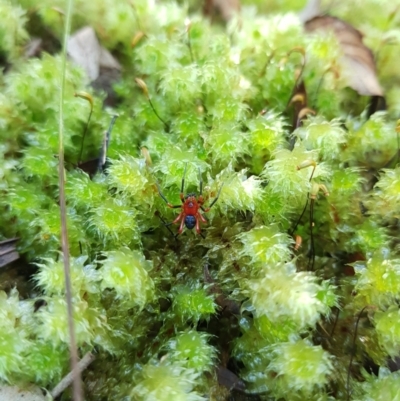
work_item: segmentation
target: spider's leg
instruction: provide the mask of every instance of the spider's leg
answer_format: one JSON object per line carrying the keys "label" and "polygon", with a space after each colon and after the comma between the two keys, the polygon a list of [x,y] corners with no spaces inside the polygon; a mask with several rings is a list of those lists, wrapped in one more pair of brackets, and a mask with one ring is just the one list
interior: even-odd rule
{"label": "spider's leg", "polygon": [[207,223],[207,219],[199,212],[201,211],[198,211],[197,216],[197,218],[201,220],[203,223]]}
{"label": "spider's leg", "polygon": [[[178,232],[176,235],[176,236],[180,235],[183,231],[185,222],[185,215],[183,211],[182,211],[180,215],[178,217],[182,219],[181,222]],[[177,219],[173,220],[177,222],[179,221],[177,217]]]}
{"label": "spider's leg", "polygon": [[184,222],[184,211],[182,211],[171,223],[171,224],[175,224],[179,222],[182,219]]}
{"label": "spider's leg", "polygon": [[158,183],[156,181],[156,185],[160,196],[165,202],[169,208],[181,208],[181,205],[173,205],[169,202],[168,201],[164,195],[161,191],[161,190]]}
{"label": "spider's leg", "polygon": [[[197,218],[196,221],[196,231],[204,240],[205,238],[205,236],[201,233],[200,224],[200,219]],[[199,214],[200,213],[196,214],[199,215]]]}
{"label": "spider's leg", "polygon": [[201,174],[200,168],[198,168],[199,180],[199,195],[197,198],[198,203],[201,209],[204,210],[203,205],[205,201],[203,195],[202,196],[203,186],[203,182]]}
{"label": "spider's leg", "polygon": [[185,163],[185,167],[184,172],[182,179],[181,187],[180,198],[183,204],[184,202],[184,187],[185,179],[187,168],[187,163]]}
{"label": "spider's leg", "polygon": [[157,210],[155,214],[160,218],[160,219],[164,225],[168,230],[173,237],[174,237],[176,241],[177,238],[177,235],[173,233],[169,226],[173,224],[173,222],[167,223],[158,211]]}
{"label": "spider's leg", "polygon": [[199,178],[199,196],[202,196],[203,183],[201,173],[200,168],[198,168]]}
{"label": "spider's leg", "polygon": [[207,208],[203,208],[201,205],[201,209],[205,212],[208,212],[211,208],[217,201],[220,195],[222,188],[224,184],[223,182],[222,185],[220,187],[216,197],[211,203],[209,207]]}

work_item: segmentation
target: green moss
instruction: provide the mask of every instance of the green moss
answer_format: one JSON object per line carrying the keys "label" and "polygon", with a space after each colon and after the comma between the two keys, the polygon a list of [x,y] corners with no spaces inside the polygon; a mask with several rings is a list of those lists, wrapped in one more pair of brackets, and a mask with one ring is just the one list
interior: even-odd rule
{"label": "green moss", "polygon": [[399,218],[400,214],[399,204],[400,176],[400,170],[398,166],[392,170],[383,169],[379,180],[374,187],[375,190],[372,196],[370,205],[371,207],[371,214],[377,214],[385,220],[389,220],[395,218]]}
{"label": "green moss", "polygon": [[[311,393],[317,387],[321,388],[327,383],[329,375],[333,373],[333,365],[330,356],[321,347],[315,346],[304,341],[299,341],[291,343],[283,343],[278,345],[275,349],[269,369],[278,375],[277,386],[282,393],[290,389],[296,391],[300,391],[305,395]],[[306,364],[303,362],[307,360]]]}
{"label": "green moss", "polygon": [[289,247],[292,242],[290,237],[280,232],[278,227],[274,225],[268,226],[260,226],[238,236],[243,242],[244,246],[243,249],[243,254],[244,254],[251,258],[254,263],[258,263],[265,264],[270,267],[275,266],[281,262],[290,259],[291,251]]}
{"label": "green moss", "polygon": [[3,1],[0,6],[0,18],[4,21],[0,29],[0,54],[7,57],[10,61],[18,57],[22,54],[22,45],[28,40],[28,34],[25,28],[25,24],[27,20],[24,10],[19,6],[7,1]]}
{"label": "green moss", "polygon": [[147,271],[151,269],[151,265],[139,251],[131,251],[127,248],[116,251],[111,251],[104,254],[106,260],[102,261],[102,268],[100,272],[102,278],[101,287],[104,289],[114,289],[118,298],[122,298],[126,302],[133,305],[138,305],[142,307],[153,298],[154,284],[149,276]]}
{"label": "green moss", "polygon": [[[74,289],[80,295],[95,293],[98,291],[98,283],[101,277],[95,269],[93,265],[85,264],[87,257],[83,256],[71,259],[71,282]],[[65,294],[64,275],[64,266],[62,258],[56,261],[49,259],[43,261],[47,263],[38,264],[39,270],[35,277],[38,286],[39,286],[44,290],[47,295],[60,294]]]}
{"label": "green moss", "polygon": [[[331,296],[322,296],[324,289],[315,282],[315,278],[310,273],[300,272],[296,273],[292,264],[279,264],[265,271],[265,276],[260,279],[249,280],[247,284],[248,288],[248,292],[252,305],[257,316],[261,316],[265,315],[273,321],[278,321],[282,318],[289,318],[295,322],[299,328],[303,328],[309,325],[313,325],[318,321],[320,314],[329,313],[329,308],[335,304],[335,298],[331,289]],[[287,283],[290,283],[290,288],[287,287]],[[325,287],[326,292],[329,287]]]}
{"label": "green moss", "polygon": [[377,332],[379,340],[381,345],[392,358],[397,355],[399,351],[400,323],[400,314],[398,308],[393,306],[388,310],[383,312],[379,312],[375,314],[374,318]]}
{"label": "green moss", "polygon": [[[395,133],[395,128],[393,122],[386,120],[387,116],[386,112],[380,112],[374,114],[371,118],[359,127],[356,126],[349,136],[348,144],[345,155],[348,160],[353,160],[364,166],[368,166],[376,168],[382,168],[388,163],[395,153],[397,146],[397,139]],[[358,144],[362,141],[363,145],[361,148]]]}
{"label": "green moss", "polygon": [[[267,15],[261,1],[243,1],[241,16],[219,27],[182,2],[141,0],[124,2],[75,0],[73,30],[92,25],[102,43],[123,66],[121,79],[115,86],[119,101],[103,110],[104,95],[91,90],[82,71],[67,63],[66,75],[64,135],[67,218],[76,331],[80,355],[95,347],[97,359],[84,375],[87,400],[198,400],[227,398],[215,373],[218,365],[231,369],[246,385],[245,392],[259,393],[260,398],[286,401],[347,399],[395,399],[395,374],[375,378],[362,371],[367,354],[383,371],[386,359],[399,353],[398,293],[400,288],[398,234],[399,202],[399,167],[395,167],[397,143],[395,112],[398,108],[397,39],[400,20],[388,0],[379,5],[376,0],[329,5],[333,15],[344,16],[362,30],[374,50],[379,48],[378,71],[390,108],[366,118],[365,99],[344,87],[338,42],[332,35],[307,35],[293,10],[301,4],[272,2]],[[25,272],[25,261],[34,265],[30,291],[0,293],[0,382],[33,382],[50,389],[68,370],[68,333],[62,258],[58,178],[58,139],[60,56],[43,53],[39,58],[23,58],[23,45],[40,32],[48,32],[55,44],[61,37],[63,1],[1,3],[0,14],[8,13],[0,33],[0,51],[8,63],[0,79],[0,239],[19,237],[20,271]],[[97,158],[111,115],[119,115],[111,134],[105,171],[90,176],[78,168],[78,163]],[[291,101],[299,71],[305,61],[302,77],[307,93],[307,106],[316,112],[295,129],[293,122],[294,105]],[[181,205],[188,193],[198,194],[202,184],[201,235],[185,226]],[[93,99],[93,115],[82,143],[90,105],[73,93],[86,90]],[[158,192],[157,183],[165,198],[176,208],[170,208]],[[384,45],[390,36],[395,42],[392,47]],[[182,222],[183,232],[174,239]]]}
{"label": "green moss", "polygon": [[142,400],[147,400],[151,399],[163,401],[170,400],[172,396],[176,401],[201,401],[205,399],[193,391],[192,391],[196,377],[196,375],[193,370],[186,370],[178,366],[170,365],[166,365],[154,366],[148,365],[144,367],[142,374],[144,379],[132,390],[131,396],[135,399]]}
{"label": "green moss", "polygon": [[399,379],[399,375],[397,372],[391,373],[386,369],[380,369],[379,376],[380,377],[376,378],[371,377],[366,379],[368,380],[363,384],[362,388],[364,391],[364,395],[363,399],[370,401],[383,401],[387,399],[390,399],[394,401],[398,401],[400,397],[397,384]]}
{"label": "green moss", "polygon": [[23,354],[28,350],[32,343],[29,341],[28,334],[24,327],[19,324],[19,320],[24,313],[18,300],[18,294],[16,290],[13,290],[8,298],[4,291],[0,291],[1,317],[1,335],[0,378],[3,381],[10,382],[13,378],[15,381],[15,376],[22,373],[22,366],[24,362],[24,358]]}
{"label": "green moss", "polygon": [[170,353],[168,357],[178,362],[187,368],[196,370],[196,372],[211,371],[216,358],[216,353],[214,348],[208,344],[208,334],[190,330],[180,334],[173,339],[169,341],[168,346]]}
{"label": "green moss", "polygon": [[216,310],[216,306],[212,297],[208,295],[204,288],[193,288],[182,286],[178,286],[173,289],[172,297],[173,295],[173,310],[178,319],[184,322],[190,320],[196,322],[202,319],[208,319]]}

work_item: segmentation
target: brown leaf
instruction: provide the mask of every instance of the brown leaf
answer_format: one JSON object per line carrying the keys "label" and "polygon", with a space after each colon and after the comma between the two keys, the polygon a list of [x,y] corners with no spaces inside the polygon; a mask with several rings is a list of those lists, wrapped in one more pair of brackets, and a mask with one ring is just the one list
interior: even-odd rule
{"label": "brown leaf", "polygon": [[217,365],[217,375],[218,383],[223,386],[230,390],[234,389],[240,391],[244,391],[245,389],[245,385],[243,381],[236,375],[232,372],[223,366],[219,365],[218,367]]}
{"label": "brown leaf", "polygon": [[43,40],[40,38],[32,38],[27,44],[25,48],[25,57],[30,58],[39,56],[40,53],[42,49],[42,44]]}
{"label": "brown leaf", "polygon": [[305,7],[298,13],[300,21],[304,23],[309,20],[321,14],[321,0],[309,0]]}
{"label": "brown leaf", "polygon": [[205,15],[209,16],[213,19],[219,16],[223,21],[227,22],[237,14],[240,12],[240,0],[205,0],[203,11]]}
{"label": "brown leaf", "polygon": [[94,30],[90,27],[84,27],[75,33],[68,41],[67,49],[69,57],[71,58],[73,62],[83,68],[92,82],[99,77],[100,72],[100,68],[109,68],[118,70],[122,69],[117,60],[104,48],[99,43]]}
{"label": "brown leaf", "polygon": [[329,31],[333,32],[337,39],[343,52],[340,62],[342,66],[342,74],[346,79],[349,86],[361,95],[372,96],[383,96],[383,91],[378,81],[374,57],[370,49],[364,45],[362,39],[363,35],[356,29],[338,18],[330,16],[318,16],[304,23],[307,32]]}

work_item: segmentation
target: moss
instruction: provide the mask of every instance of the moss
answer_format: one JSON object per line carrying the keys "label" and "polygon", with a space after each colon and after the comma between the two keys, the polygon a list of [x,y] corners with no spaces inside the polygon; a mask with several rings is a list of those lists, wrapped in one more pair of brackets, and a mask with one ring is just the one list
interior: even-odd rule
{"label": "moss", "polygon": [[[68,233],[76,330],[80,354],[95,347],[97,359],[84,375],[87,400],[196,400],[227,397],[228,390],[221,391],[215,367],[227,367],[243,380],[248,393],[259,393],[260,399],[306,400],[361,399],[395,399],[396,374],[385,371],[386,358],[399,354],[398,292],[400,287],[398,234],[399,202],[399,166],[395,167],[397,143],[395,115],[398,105],[397,53],[380,44],[389,34],[396,38],[399,20],[393,8],[377,7],[377,0],[367,0],[357,15],[345,3],[332,6],[332,13],[346,18],[364,31],[367,42],[382,50],[377,69],[389,103],[389,110],[366,117],[365,100],[346,88],[338,63],[340,47],[334,35],[306,35],[294,11],[294,2],[272,2],[268,14],[262,1],[243,1],[241,17],[221,28],[181,2],[76,1],[73,17],[74,29],[91,24],[104,46],[115,54],[123,66],[122,78],[115,86],[119,102],[105,111],[101,107],[105,95],[92,91],[82,71],[67,62],[65,99],[65,167]],[[4,382],[34,382],[50,389],[68,369],[68,334],[61,248],[58,173],[58,139],[60,56],[43,53],[40,58],[23,58],[23,45],[29,40],[32,12],[41,28],[60,40],[62,26],[57,8],[63,9],[63,1],[22,1],[0,5],[0,12],[10,15],[0,32],[0,49],[9,64],[0,79],[0,238],[20,237],[18,249],[24,261],[34,266],[31,292],[19,296],[16,289],[0,295],[0,380]],[[201,191],[204,202],[200,236],[183,225],[183,234],[177,236],[182,195]],[[111,115],[119,114],[112,133],[105,171],[91,176],[77,168],[79,162],[97,158]],[[308,106],[317,112],[292,128],[293,106],[290,102],[304,60],[303,78],[308,95]],[[82,138],[90,109],[88,103],[73,94],[85,90],[93,100],[93,113],[81,152]],[[368,359],[380,364],[379,378],[363,372]],[[362,24],[354,20],[363,14]]]}

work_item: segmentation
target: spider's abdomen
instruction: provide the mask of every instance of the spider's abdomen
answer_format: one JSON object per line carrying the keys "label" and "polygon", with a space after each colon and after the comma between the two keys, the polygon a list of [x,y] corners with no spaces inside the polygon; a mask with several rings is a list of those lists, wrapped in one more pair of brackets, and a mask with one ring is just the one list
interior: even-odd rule
{"label": "spider's abdomen", "polygon": [[196,224],[196,220],[195,216],[191,215],[187,215],[185,218],[185,225],[188,229],[192,229],[194,228]]}

